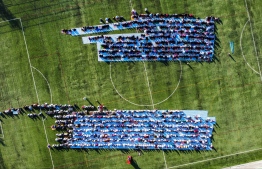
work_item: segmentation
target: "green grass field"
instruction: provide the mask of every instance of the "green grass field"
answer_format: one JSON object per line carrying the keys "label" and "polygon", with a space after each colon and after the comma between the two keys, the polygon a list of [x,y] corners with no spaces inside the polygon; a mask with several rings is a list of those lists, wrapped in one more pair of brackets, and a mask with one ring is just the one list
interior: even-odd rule
{"label": "green grass field", "polygon": [[[252,161],[262,160],[262,134],[261,111],[262,107],[261,90],[262,92],[260,66],[262,66],[262,58],[260,52],[262,45],[261,12],[262,0],[247,0],[247,8],[244,0],[154,0],[131,0],[133,8],[141,14],[146,6],[153,13],[190,13],[202,18],[212,15],[221,18],[223,24],[217,24],[217,36],[220,41],[219,46],[216,50],[217,61],[210,63],[190,63],[191,69],[187,64],[182,63],[182,75],[180,80],[181,71],[179,62],[160,63],[154,62],[116,63],[108,64],[97,61],[96,45],[83,45],[81,37],[74,37],[61,34],[60,29],[99,24],[99,18],[112,17],[118,15],[123,16],[129,20],[131,8],[130,0],[4,0],[0,0],[0,68],[0,111],[13,107],[21,107],[26,104],[51,102],[51,98],[53,103],[87,105],[83,97],[87,97],[94,105],[97,99],[110,109],[172,109],[209,110],[209,116],[215,116],[219,127],[215,128],[213,144],[216,150],[207,152],[165,152],[163,157],[163,151],[144,151],[142,157],[133,151],[125,152],[113,150],[61,151],[51,150],[51,155],[47,149],[47,137],[50,144],[54,143],[56,131],[51,131],[50,127],[55,121],[49,117],[43,123],[40,119],[34,121],[25,115],[20,115],[16,117],[0,116],[3,132],[0,128],[0,169],[18,169],[53,168],[124,169],[138,168],[145,169],[179,168],[192,169],[212,168],[216,169]],[[127,155],[132,155],[137,162],[138,167],[125,164]],[[232,59],[227,55],[230,50],[229,41],[235,42],[235,52]],[[129,103],[120,97],[113,87],[110,78],[110,72],[115,86],[121,95],[134,104]],[[14,18],[21,18],[25,37],[23,34],[20,20],[5,21]],[[152,95],[152,101],[147,81],[147,77]],[[247,10],[250,14],[250,23],[248,18]],[[161,104],[157,103],[169,98]],[[33,67],[31,70],[29,60]],[[46,138],[44,127],[46,127]],[[147,71],[146,75],[144,65]]]}

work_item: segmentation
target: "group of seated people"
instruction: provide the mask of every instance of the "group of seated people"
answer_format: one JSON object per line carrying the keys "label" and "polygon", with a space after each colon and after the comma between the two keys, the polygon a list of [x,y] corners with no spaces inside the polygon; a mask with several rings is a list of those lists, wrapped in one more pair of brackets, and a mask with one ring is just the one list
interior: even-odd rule
{"label": "group of seated people", "polygon": [[75,27],[74,29],[62,29],[61,32],[63,34],[71,35],[73,34],[71,33],[76,31]]}
{"label": "group of seated people", "polygon": [[[201,19],[197,17],[195,17],[191,14],[158,14],[160,13],[152,14],[154,13],[146,14],[138,14],[135,10],[131,12],[131,21],[126,21],[124,20],[122,16],[117,16],[112,18],[118,23],[110,24],[108,22],[109,18],[106,18],[106,24],[93,26],[85,26],[81,28],[81,31],[87,34],[106,32],[116,30],[118,29],[112,29],[116,27],[119,29],[138,28],[142,28],[144,31],[144,28],[150,28],[161,25],[169,25],[173,23],[174,26],[178,26],[182,25],[190,24],[195,27],[202,24],[212,24],[216,22],[220,23],[221,21],[220,19],[213,16],[209,16],[204,19]],[[76,27],[71,29],[62,29],[62,33],[71,35],[75,36],[76,35],[71,33],[76,31]],[[101,18],[99,22],[103,23]]]}
{"label": "group of seated people", "polygon": [[[3,111],[3,114],[10,115],[18,115],[23,112],[31,112],[35,110],[41,110],[41,109],[43,105],[40,105],[36,103],[34,103],[30,105],[26,105],[22,107],[18,108],[10,108],[8,109]],[[31,117],[35,115],[31,114],[30,117],[31,115]]]}
{"label": "group of seated people", "polygon": [[59,143],[58,144],[54,144],[53,143],[52,148],[60,149],[61,148],[70,148],[68,142],[72,141],[73,132],[73,128],[74,128],[78,125],[74,125],[74,121],[76,120],[78,115],[84,116],[86,113],[82,111],[80,112],[74,112],[76,111],[70,112],[63,110],[65,111],[60,111],[60,113],[53,116],[56,120],[55,119],[55,124],[50,127],[52,128],[50,129],[59,131],[60,132],[56,134],[57,138],[54,140]]}
{"label": "group of seated people", "polygon": [[[137,28],[145,33],[138,37],[134,38],[131,36],[123,36],[119,37],[114,40],[108,36],[104,39],[100,38],[97,42],[101,43],[101,48],[99,51],[99,57],[105,61],[117,61],[140,60],[161,60],[204,61],[212,61],[214,53],[215,39],[215,26],[213,17],[208,17],[205,19],[185,18],[174,18],[171,14],[168,18],[163,17],[152,19],[141,19],[115,24],[115,26],[126,28]],[[106,38],[111,40],[109,42]]]}
{"label": "group of seated people", "polygon": [[10,116],[15,115],[21,114],[19,113],[24,110],[20,109],[22,108],[12,108],[5,110],[2,112],[0,112],[0,116],[2,113],[9,116],[10,114]]}
{"label": "group of seated people", "polygon": [[94,111],[96,109],[95,106],[91,105],[84,105],[81,107],[83,110]]}
{"label": "group of seated people", "polygon": [[100,111],[95,112],[90,115],[76,113],[75,116],[70,119],[66,118],[58,119],[56,121],[56,125],[61,125],[66,126],[67,134],[58,134],[56,141],[65,145],[70,148],[102,148],[125,149],[129,148],[150,149],[167,149],[190,150],[212,150],[212,133],[214,124],[216,124],[215,120],[207,118],[207,119],[197,116],[192,117],[188,116],[182,111],[171,111],[157,110],[153,111],[145,110],[136,111],[126,110],[113,110],[115,111],[98,112]]}
{"label": "group of seated people", "polygon": [[[135,29],[139,32],[143,32],[141,36],[145,38],[133,40],[122,37],[121,41],[114,40],[109,36],[105,36],[101,35],[97,36],[89,37],[90,43],[101,43],[102,49],[99,50],[99,58],[104,61],[141,61],[145,60],[158,61],[171,61],[175,60],[188,61],[205,61],[210,62],[213,60],[215,43],[215,22],[221,22],[221,20],[213,16],[209,16],[204,19],[197,18],[190,14],[148,14],[139,14],[134,10],[132,10],[132,14],[133,20],[102,25],[82,27],[82,31],[88,33],[97,33],[125,29]],[[168,47],[171,50],[166,50],[162,47]],[[175,48],[176,45],[180,48]],[[160,50],[156,48],[162,48]]]}
{"label": "group of seated people", "polygon": [[81,28],[82,31],[91,34],[89,33],[94,33],[107,32],[112,31],[112,30],[109,24],[104,24],[106,25],[91,26],[85,26]]}
{"label": "group of seated people", "polygon": [[95,43],[99,42],[103,43],[107,42],[111,43],[109,42],[113,42],[111,37],[109,36],[99,35],[101,36],[97,36],[89,37],[89,38],[90,43]]}
{"label": "group of seated people", "polygon": [[77,106],[76,104],[72,105],[63,104],[65,105],[59,104],[51,104],[45,103],[41,104],[35,103],[30,105],[26,105],[22,108],[27,111],[40,110],[59,110],[57,109],[62,110],[71,110],[71,111],[75,109]]}
{"label": "group of seated people", "polygon": [[141,19],[116,23],[113,24],[114,27],[118,27],[120,29],[124,29],[137,28],[135,29],[142,28],[142,30],[143,30],[151,28],[159,27],[159,26],[163,28],[176,29],[187,28],[188,30],[192,28],[197,29],[204,29],[215,24],[215,21],[213,20],[200,19],[182,18],[151,18],[149,19]]}
{"label": "group of seated people", "polygon": [[44,117],[42,113],[42,112],[38,113],[31,113],[27,114],[27,116],[33,119],[39,118],[40,117]]}
{"label": "group of seated people", "polygon": [[[177,33],[172,31],[160,31],[156,33],[156,31],[151,31],[147,36],[142,33],[140,37],[136,36],[120,36],[115,39],[115,43],[110,40],[110,42],[102,39],[101,49],[98,51],[100,59],[107,61],[117,60],[120,61],[126,61],[135,59],[138,60],[186,60],[207,61],[211,61],[214,54],[214,35],[204,37],[205,35],[201,33],[192,35],[182,34]],[[101,41],[101,37],[99,40]]]}
{"label": "group of seated people", "polygon": [[[64,104],[65,105],[59,104],[52,104],[44,103],[42,104],[34,103],[30,105],[24,105],[23,107],[19,108],[10,108],[0,112],[0,114],[5,115],[10,115],[10,116],[14,115],[18,115],[22,113],[26,113],[28,117],[32,118],[33,119],[40,117],[44,117],[44,116],[42,112],[43,110],[47,115],[52,116],[59,118],[69,118],[76,117],[72,112],[79,110],[80,110],[77,104],[72,105]],[[79,114],[88,114],[89,111],[94,111],[98,109],[95,106],[91,105],[84,105],[80,107],[83,111],[77,113]]]}
{"label": "group of seated people", "polygon": [[65,130],[69,133],[71,133],[74,126],[74,122],[78,115],[85,115],[87,114],[83,111],[78,112],[74,111],[62,110],[58,110],[60,111],[52,111],[52,113],[50,112],[45,112],[50,115],[51,114],[56,120],[55,119],[55,124],[51,126],[52,131],[53,130],[56,130],[61,131],[59,130],[65,131]]}

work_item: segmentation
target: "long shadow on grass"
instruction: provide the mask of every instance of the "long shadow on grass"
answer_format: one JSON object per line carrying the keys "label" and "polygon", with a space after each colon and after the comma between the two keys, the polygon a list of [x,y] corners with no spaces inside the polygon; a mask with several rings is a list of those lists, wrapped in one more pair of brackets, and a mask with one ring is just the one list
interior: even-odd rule
{"label": "long shadow on grass", "polygon": [[0,145],[6,146],[5,142],[4,144],[4,139],[2,138],[0,138]]}
{"label": "long shadow on grass", "polygon": [[86,101],[91,105],[95,107],[97,107],[87,98],[86,97]]}
{"label": "long shadow on grass", "polygon": [[191,70],[194,70],[192,66],[187,62],[186,64],[188,65]]}
{"label": "long shadow on grass", "polygon": [[6,169],[7,168],[4,162],[1,151],[0,153],[0,168],[2,169]]}
{"label": "long shadow on grass", "polygon": [[216,61],[220,63],[220,61],[214,54],[213,58],[215,58],[213,60],[215,64]]}
{"label": "long shadow on grass", "polygon": [[131,165],[136,169],[140,169],[140,168],[137,163],[136,160],[135,161],[132,157]]}
{"label": "long shadow on grass", "polygon": [[[62,14],[69,11],[70,10],[64,9],[64,10],[56,11],[56,15],[53,14],[53,12],[48,12],[47,14],[43,15],[26,15],[21,18],[23,18],[23,22],[30,21],[30,24],[25,26],[26,28],[40,25],[52,22],[60,21],[64,19],[68,20],[69,16],[72,17],[80,16],[82,14],[78,12],[70,15],[70,13],[66,14],[60,16],[59,14]],[[79,10],[79,7],[74,7],[76,8],[71,8],[70,11],[75,11]],[[36,19],[41,19],[41,21],[39,22],[33,22],[31,21]],[[51,19],[47,19],[48,16],[52,16]],[[35,23],[36,24],[32,24],[31,26],[31,23]]]}
{"label": "long shadow on grass", "polygon": [[214,147],[211,148],[216,152],[217,152],[217,149]]}
{"label": "long shadow on grass", "polygon": [[165,66],[169,66],[169,65],[168,61],[160,61],[161,64],[162,62]]}
{"label": "long shadow on grass", "polygon": [[[42,25],[40,24],[45,24],[53,22],[55,22],[64,20],[68,20],[69,15],[63,15],[63,17],[55,17],[54,14],[48,14],[48,15],[36,17],[29,18],[30,16],[31,15],[27,15],[22,19],[24,31],[27,28]],[[19,20],[16,20],[8,22],[12,25],[16,25],[16,27],[21,28]],[[54,16],[53,19],[43,19],[43,21],[37,22],[34,21],[34,19],[38,19],[42,17],[43,18],[48,16]],[[14,30],[4,31],[0,32],[0,34],[8,33],[11,32],[16,31],[15,28]],[[69,16],[71,17],[76,17],[82,15],[78,13],[77,14],[73,14]],[[0,7],[0,17],[2,12],[1,9],[1,5]],[[64,12],[60,12],[58,13],[62,13]]]}
{"label": "long shadow on grass", "polygon": [[230,55],[228,56],[235,62],[237,61],[232,57],[234,56]]}
{"label": "long shadow on grass", "polygon": [[[4,20],[8,20],[16,18],[12,13],[5,5],[3,1],[4,0],[0,0],[0,17]],[[20,25],[20,21],[18,20],[14,20],[9,22],[11,26],[11,27],[16,28],[21,28]]]}
{"label": "long shadow on grass", "polygon": [[5,118],[7,117],[3,114],[5,113],[1,113],[0,116],[4,118]]}
{"label": "long shadow on grass", "polygon": [[10,4],[6,4],[7,7],[11,6],[22,5],[28,3],[40,1],[41,0],[33,0],[31,1],[24,2],[20,3],[18,3],[12,4],[14,3],[10,1]]}
{"label": "long shadow on grass", "polygon": [[[41,10],[43,11],[45,9],[49,9],[49,10],[53,8],[51,7],[57,6],[61,6],[61,2],[57,1],[59,3],[46,3],[46,5],[40,5],[42,6],[37,8],[34,4],[42,0],[32,0],[34,1],[29,1],[20,3],[12,4],[6,4],[7,7],[18,6],[19,4],[19,6],[23,5],[27,3],[28,4],[33,4],[31,5],[35,7],[33,9],[31,8],[30,7],[25,10],[14,13],[14,14],[18,15],[23,12],[31,12],[37,10]],[[72,3],[72,1],[68,0],[67,1],[63,1],[63,5],[66,5],[66,3]],[[58,8],[58,7],[54,9],[55,10],[53,11],[58,10],[62,8]],[[70,7],[72,7],[71,5]]]}

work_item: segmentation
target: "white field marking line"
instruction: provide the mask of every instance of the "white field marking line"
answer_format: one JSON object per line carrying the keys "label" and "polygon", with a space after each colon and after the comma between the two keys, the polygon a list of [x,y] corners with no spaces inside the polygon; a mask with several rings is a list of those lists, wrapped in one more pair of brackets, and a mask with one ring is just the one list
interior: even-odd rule
{"label": "white field marking line", "polygon": [[188,163],[184,164],[171,167],[169,167],[169,169],[172,168],[182,167],[183,166],[195,164],[203,162],[210,161],[223,158],[232,156],[241,154],[248,153],[254,151],[262,150],[262,148],[258,148],[258,149],[249,150],[245,151],[232,154],[221,156],[217,157],[204,160],[194,162],[190,163]]}
{"label": "white field marking line", "polygon": [[[145,63],[143,60],[144,69],[146,77],[147,82],[150,95],[151,103],[152,103],[152,107],[154,110],[154,103],[152,95],[152,91],[151,90],[149,81],[146,67]],[[138,33],[137,26],[136,28],[136,32]],[[131,0],[130,0],[131,8],[132,6]]]}
{"label": "white field marking line", "polygon": [[169,168],[167,166],[167,165],[165,157],[164,150],[163,152],[162,150],[164,159],[165,165],[165,169]]}
{"label": "white field marking line", "polygon": [[249,19],[245,24],[242,30],[240,37],[240,47],[242,54],[243,57],[246,63],[255,73],[259,74],[260,73],[256,71],[247,61],[244,55],[242,44],[242,41],[243,33],[247,24],[249,21]]}
{"label": "white field marking line", "polygon": [[[138,106],[153,106],[150,104],[145,105],[137,104],[135,103],[130,101],[120,94],[120,93],[116,88],[112,79],[112,65],[110,62],[110,79],[113,86],[113,87],[119,96],[123,99],[131,104]],[[162,103],[169,99],[175,92],[178,88],[181,81],[182,75],[182,66],[181,61],[179,61],[180,65],[180,75],[179,80],[176,87],[170,95],[165,99],[157,103],[154,103],[154,106]]]}
{"label": "white field marking line", "polygon": [[32,68],[39,72],[45,80],[46,81],[50,92],[50,97],[51,103],[52,105],[52,93],[50,85],[48,81],[41,71],[40,71],[34,67],[32,65]]}
{"label": "white field marking line", "polygon": [[[30,57],[27,45],[25,36],[23,26],[21,19],[21,18],[19,19],[21,24],[23,37],[24,37],[24,41],[26,48],[28,58],[29,66],[30,64],[30,69],[32,76],[33,81],[36,94],[38,102],[39,105],[40,103],[40,102],[37,90],[35,81],[34,76],[32,69],[33,67],[31,63]],[[49,143],[47,135],[45,126],[43,118],[42,119],[44,129],[47,142],[48,145]],[[51,151],[50,152],[50,148],[49,150],[48,148],[49,152],[52,165],[52,168],[54,169],[54,164]]]}
{"label": "white field marking line", "polygon": [[[251,168],[255,169],[256,168],[252,168],[261,164],[261,160],[258,161],[253,161],[246,163],[238,165],[235,165],[230,167],[222,168],[225,169],[232,169],[230,168],[235,169],[239,169],[237,168],[242,169],[240,168],[245,169],[250,169],[248,168],[253,169]],[[253,167],[250,167],[251,166]]]}
{"label": "white field marking line", "polygon": [[23,27],[22,22],[20,17],[20,23],[22,28],[22,32],[23,36],[26,49],[29,63],[30,67],[30,69],[32,77],[35,90],[38,102],[39,105],[40,100],[39,102],[39,98],[37,90],[35,81],[34,76],[32,69],[32,66],[29,53],[27,44],[25,36]]}
{"label": "white field marking line", "polygon": [[146,66],[144,61],[143,61],[145,72],[147,82],[150,95],[152,106],[154,110],[154,104],[152,94],[150,87],[149,79],[148,78]]}
{"label": "white field marking line", "polygon": [[[42,120],[44,128],[46,138],[47,142],[48,146],[49,144],[49,142],[47,134],[45,125],[44,120],[44,119],[42,116]],[[51,160],[53,169],[54,169],[54,164],[51,151],[50,148],[48,148],[50,155]]]}
{"label": "white field marking line", "polygon": [[2,135],[3,140],[4,139],[4,135],[3,128],[1,121],[0,120],[0,124]]}
{"label": "white field marking line", "polygon": [[132,0],[129,1],[131,9],[132,10],[133,9]]}
{"label": "white field marking line", "polygon": [[15,20],[20,20],[20,18],[15,18],[13,19],[2,21],[0,23],[7,22]]}
{"label": "white field marking line", "polygon": [[262,80],[262,75],[259,61],[258,54],[257,50],[254,36],[253,29],[251,21],[251,19],[247,4],[247,1],[245,0],[245,3],[247,12],[250,25],[251,34],[253,39],[254,48],[255,48],[256,57],[258,65],[260,76],[261,82]]}
{"label": "white field marking line", "polygon": [[[132,102],[123,97],[117,90],[114,85],[111,77],[111,62],[110,65],[110,76],[111,82],[116,91],[120,96],[121,97],[128,102],[135,105],[140,106],[154,106],[162,103],[169,99],[175,92],[177,89],[180,83],[182,75],[182,65],[180,60],[179,59],[180,67],[180,74],[179,81],[176,87],[172,93],[165,99],[157,103],[150,105],[140,105]],[[130,5],[133,10],[132,5],[132,1],[130,0]],[[138,31],[136,27],[136,31],[138,34]],[[152,97],[152,94],[151,95]]]}
{"label": "white field marking line", "polygon": [[176,87],[172,93],[165,99],[158,103],[154,104],[155,105],[161,104],[162,103],[169,99],[175,92],[177,89],[181,81],[182,75],[182,65],[180,60],[179,59],[180,67],[180,75],[179,80]]}

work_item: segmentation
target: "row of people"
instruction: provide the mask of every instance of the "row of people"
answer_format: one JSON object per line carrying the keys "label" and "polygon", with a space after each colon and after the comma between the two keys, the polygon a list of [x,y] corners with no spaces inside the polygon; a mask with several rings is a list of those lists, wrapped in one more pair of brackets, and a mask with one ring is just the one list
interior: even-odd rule
{"label": "row of people", "polygon": [[[195,26],[213,24],[216,22],[221,22],[221,20],[220,19],[213,16],[209,16],[204,19],[196,18],[192,16],[194,15],[184,14],[160,14],[156,13],[158,14],[142,14],[140,15],[136,14],[132,14],[132,21],[119,22],[114,24],[109,24],[108,20],[110,19],[106,17],[106,24],[104,25],[89,26],[85,26],[81,28],[81,34],[86,33],[86,34],[95,33],[106,32],[115,30],[117,29],[110,27],[112,26],[116,27],[119,29],[138,28],[150,28],[147,26],[152,25],[154,27],[162,25],[168,25],[180,26],[181,23],[183,27],[184,26],[187,25]],[[78,33],[73,33],[76,31],[76,27],[72,29],[63,29],[61,32],[65,34],[69,34],[74,36],[77,35],[81,35]],[[117,21],[122,21],[119,17],[115,17],[116,22]]]}
{"label": "row of people", "polygon": [[114,28],[122,29],[139,28],[151,28],[152,30],[158,27],[163,27],[161,28],[167,27],[165,28],[179,29],[183,29],[181,28],[188,29],[193,29],[197,30],[201,29],[205,30],[209,30],[210,28],[214,29],[214,23],[207,22],[203,20],[199,20],[199,23],[198,20],[194,21],[186,21],[182,20],[176,21],[168,20],[160,20],[162,21],[156,20],[146,20],[144,21],[128,21],[124,22],[116,23],[113,24]]}
{"label": "row of people", "polygon": [[68,146],[66,147],[77,148],[89,148],[98,149],[102,148],[115,149],[126,149],[130,148],[135,149],[144,149],[157,150],[161,149],[174,150],[212,150],[214,146],[210,145],[211,146],[203,145],[183,144],[173,144],[175,145],[169,144],[164,144],[166,143],[160,144],[155,144],[143,143],[139,144],[127,143],[122,144],[118,143],[108,143],[104,142],[94,143],[93,144],[82,142],[77,142],[79,143],[74,143],[64,144]]}
{"label": "row of people", "polygon": [[[136,37],[134,41],[129,37],[125,38],[121,37],[122,38],[116,38],[117,42],[110,41],[110,43],[105,42],[102,45],[103,49],[99,53],[99,58],[106,60],[110,60],[114,59],[115,60],[119,59],[120,61],[124,57],[127,59],[133,58],[137,59],[141,58],[144,54],[144,59],[148,59],[140,48],[144,47],[148,47],[150,52],[150,48],[154,47],[159,46],[171,47],[177,44],[183,49],[175,51],[167,51],[170,53],[168,54],[159,53],[163,51],[157,50],[155,51],[156,55],[153,55],[147,52],[147,55],[152,56],[156,59],[158,59],[154,57],[165,56],[172,56],[172,52],[178,53],[178,57],[173,58],[176,59],[180,59],[180,57],[185,57],[184,59],[194,59],[206,61],[211,61],[214,53],[215,38],[214,29],[214,25],[210,24],[212,25],[207,26],[203,26],[204,30],[200,29],[199,31],[197,26],[188,31],[185,27],[184,30],[179,30],[178,29],[176,33],[172,28],[168,28],[164,31],[154,29],[147,29],[144,34],[142,34],[140,38]],[[129,52],[123,53],[119,48],[125,49],[129,49],[129,45],[130,46],[135,49],[135,52]],[[194,46],[194,52],[186,46]],[[201,47],[205,47],[204,51]],[[109,50],[108,54],[105,50]],[[197,49],[196,46],[200,46]],[[144,36],[147,35],[147,37]]]}
{"label": "row of people", "polygon": [[[72,139],[66,140],[68,145],[72,148],[93,148],[97,147],[110,148],[123,148],[121,147],[134,148],[142,142],[145,143],[150,143],[158,148],[177,149],[183,148],[192,149],[197,149],[197,148],[209,150],[211,149],[211,140],[213,128],[215,121],[208,119],[203,119],[198,116],[191,117],[186,115],[183,111],[161,111],[157,110],[153,111],[148,111],[142,110],[136,111],[114,110],[114,115],[111,111],[109,115],[97,115],[95,114],[91,115],[77,116],[74,122]],[[174,123],[167,120],[169,119],[184,120],[183,123]],[[136,119],[139,118],[144,119],[140,121]],[[147,147],[140,146],[145,149],[149,147]],[[195,121],[202,122],[200,123],[195,123]]]}

